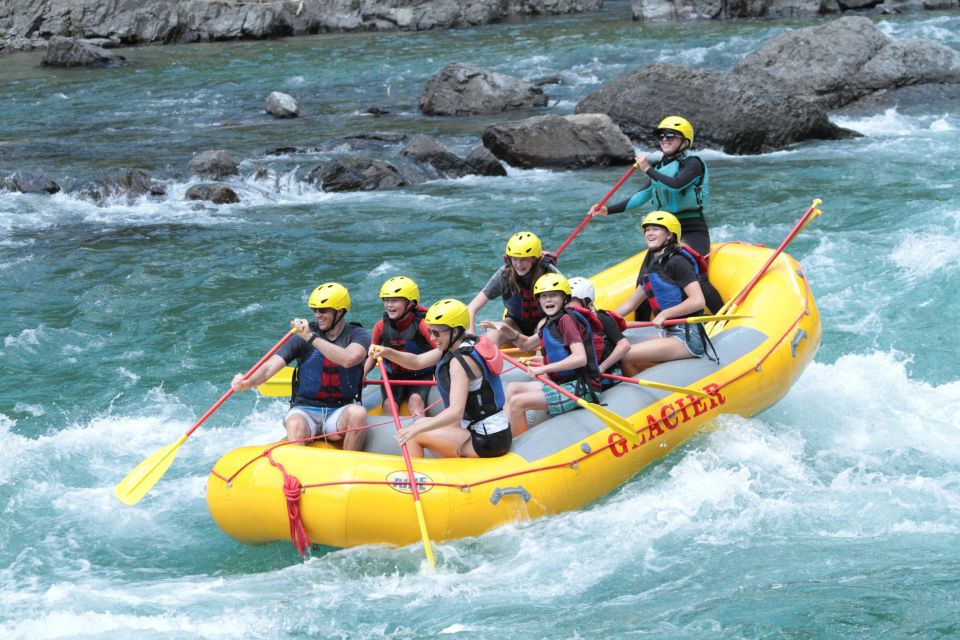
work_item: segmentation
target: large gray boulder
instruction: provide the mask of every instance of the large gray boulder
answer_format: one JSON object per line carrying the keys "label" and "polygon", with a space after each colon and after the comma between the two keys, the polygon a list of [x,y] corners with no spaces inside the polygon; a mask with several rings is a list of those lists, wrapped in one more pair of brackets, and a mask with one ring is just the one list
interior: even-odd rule
{"label": "large gray boulder", "polygon": [[129,199],[135,199],[146,195],[155,196],[162,196],[166,194],[166,186],[155,178],[151,172],[141,169],[122,169],[124,170],[109,171],[100,174],[82,184],[78,191],[83,196],[99,203],[109,198],[125,196]]}
{"label": "large gray boulder", "polygon": [[22,193],[45,194],[54,194],[62,190],[56,182],[44,175],[21,171],[17,171],[2,182],[2,187],[8,190]]}
{"label": "large gray boulder", "polygon": [[668,64],[655,64],[620,76],[586,97],[576,107],[577,113],[607,113],[631,139],[652,145],[652,132],[663,117],[670,114],[682,115],[692,122],[696,131],[695,146],[718,147],[731,154],[752,154],[773,151],[801,141],[813,139],[839,139],[857,135],[831,124],[824,110],[764,78]]}
{"label": "large gray boulder", "polygon": [[398,188],[408,183],[397,169],[387,162],[364,157],[345,157],[328,161],[313,169],[307,178],[325,192],[364,191]]}
{"label": "large gray boulder", "polygon": [[465,159],[465,163],[468,173],[476,175],[491,176],[507,176],[506,170],[497,158],[485,146],[478,146],[471,150]]}
{"label": "large gray boulder", "polygon": [[125,58],[106,49],[88,42],[66,37],[54,36],[49,42],[44,53],[41,64],[45,66],[58,67],[108,66],[122,63]]}
{"label": "large gray boulder", "polygon": [[540,88],[519,78],[485,70],[471,64],[454,62],[447,65],[429,79],[419,99],[420,110],[427,115],[465,115],[502,112],[510,110],[543,106],[547,105],[547,97]]}
{"label": "large gray boulder", "polygon": [[224,150],[207,150],[198,154],[191,159],[188,164],[189,168],[196,174],[205,179],[216,180],[224,178],[231,175],[235,175],[239,174],[239,170],[238,163],[228,151]]}
{"label": "large gray boulder", "polygon": [[924,83],[954,83],[960,81],[960,52],[933,41],[913,39],[892,41],[867,18],[852,16],[838,19],[822,25],[793,30],[776,37],[742,59],[733,69],[733,73],[745,76],[765,78],[778,84],[789,92],[806,98],[827,109],[843,106],[874,91]]}
{"label": "large gray boulder", "polygon": [[198,200],[207,201],[217,204],[231,204],[240,202],[240,199],[234,190],[225,185],[219,184],[202,183],[197,185],[192,186],[186,191],[185,196],[188,200]]}
{"label": "large gray boulder", "polygon": [[629,164],[634,158],[633,148],[628,138],[607,115],[597,113],[566,116],[550,115],[488,126],[482,137],[484,145],[497,157],[511,165],[526,168],[574,168],[620,164]]}
{"label": "large gray boulder", "polygon": [[417,134],[408,142],[400,152],[400,156],[417,163],[427,164],[434,168],[440,176],[456,178],[466,175],[467,171],[464,161],[458,156],[434,139],[422,134]]}

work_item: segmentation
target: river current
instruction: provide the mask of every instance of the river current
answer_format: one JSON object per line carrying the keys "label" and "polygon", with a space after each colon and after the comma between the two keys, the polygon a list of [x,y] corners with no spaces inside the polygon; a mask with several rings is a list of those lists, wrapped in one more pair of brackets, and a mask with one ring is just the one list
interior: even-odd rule
{"label": "river current", "polygon": [[[508,235],[527,228],[557,247],[622,173],[622,168],[561,171],[508,169],[508,177],[466,177],[392,191],[326,194],[297,177],[330,152],[275,156],[265,150],[290,145],[309,147],[363,132],[427,133],[465,156],[491,118],[423,118],[416,109],[425,80],[451,60],[532,79],[560,75],[545,112],[571,114],[578,100],[621,73],[660,60],[725,70],[774,35],[812,22],[743,22],[645,26],[631,22],[627,3],[614,3],[601,13],[438,32],[330,35],[273,41],[124,49],[129,64],[108,70],[40,69],[38,55],[8,55],[0,66],[0,172],[41,171],[66,186],[116,168],[148,168],[165,181],[167,196],[95,203],[64,192],[49,196],[0,192],[0,638],[772,638],[951,638],[960,636],[960,354],[951,326],[960,318],[960,198],[960,109],[955,105],[836,112],[831,119],[864,135],[858,139],[803,144],[775,153],[742,157],[704,149],[713,177],[709,215],[713,238],[778,245],[815,196],[825,212],[789,246],[806,271],[822,314],[824,340],[814,361],[782,401],[755,417],[728,416],[606,498],[578,511],[503,527],[482,536],[440,544],[436,574],[426,571],[422,547],[315,549],[302,561],[287,541],[253,548],[235,543],[214,526],[203,498],[208,469],[229,448],[279,439],[285,402],[245,393],[233,397],[184,444],[169,471],[135,508],[114,499],[113,486],[149,453],[176,440],[287,328],[316,284],[333,279],[350,287],[354,317],[370,327],[380,314],[379,284],[401,273],[419,281],[425,300],[472,296],[496,267]],[[641,247],[637,216],[594,220],[563,255],[564,273],[590,275]],[[241,175],[228,179],[241,204],[197,207],[182,196],[196,180],[185,167],[193,152],[224,148],[242,158]],[[960,49],[960,13],[875,19],[891,38],[925,37]],[[272,121],[263,113],[264,97],[274,89],[295,95],[305,113],[298,120]],[[390,111],[377,119],[365,113],[372,106]]]}

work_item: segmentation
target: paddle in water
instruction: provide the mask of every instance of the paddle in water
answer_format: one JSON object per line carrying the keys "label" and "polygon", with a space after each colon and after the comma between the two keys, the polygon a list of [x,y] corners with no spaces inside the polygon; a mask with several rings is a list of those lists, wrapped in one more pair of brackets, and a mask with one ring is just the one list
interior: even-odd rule
{"label": "paddle in water", "polygon": [[[406,466],[409,484],[414,503],[416,515],[427,559],[430,564],[431,568],[435,568],[435,560],[427,528],[416,479],[407,445],[404,441],[401,445],[402,454]],[[391,411],[396,429],[398,434],[402,431],[402,427],[387,371],[382,358],[378,358],[378,365],[380,369],[383,385]]]}
{"label": "paddle in water", "polygon": [[[114,494],[121,502],[130,505],[136,504],[156,483],[164,474],[172,463],[180,447],[193,432],[233,394],[234,390],[231,388],[212,406],[201,417],[197,422],[193,425],[174,443],[158,450],[145,459],[125,476],[115,487]],[[252,367],[243,375],[244,380],[249,377],[284,344],[296,330],[292,330],[286,334]]]}

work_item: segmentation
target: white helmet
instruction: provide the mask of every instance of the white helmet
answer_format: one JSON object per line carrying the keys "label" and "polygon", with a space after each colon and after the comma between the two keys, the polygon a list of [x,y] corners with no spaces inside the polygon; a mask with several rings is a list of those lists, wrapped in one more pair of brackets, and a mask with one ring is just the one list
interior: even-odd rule
{"label": "white helmet", "polygon": [[595,297],[595,289],[592,283],[587,278],[581,277],[574,277],[569,279],[569,283],[571,288],[571,296],[581,300],[588,305],[594,301]]}

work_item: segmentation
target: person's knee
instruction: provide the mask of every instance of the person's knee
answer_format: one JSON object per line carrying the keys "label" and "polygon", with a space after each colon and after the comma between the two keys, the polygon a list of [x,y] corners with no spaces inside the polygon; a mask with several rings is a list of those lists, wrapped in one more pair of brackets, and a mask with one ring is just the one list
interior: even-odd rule
{"label": "person's knee", "polygon": [[312,435],[310,427],[305,418],[301,416],[295,415],[286,420],[285,424],[288,440],[290,441],[307,439]]}

